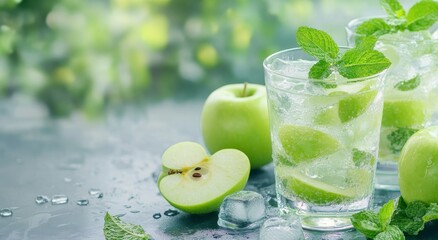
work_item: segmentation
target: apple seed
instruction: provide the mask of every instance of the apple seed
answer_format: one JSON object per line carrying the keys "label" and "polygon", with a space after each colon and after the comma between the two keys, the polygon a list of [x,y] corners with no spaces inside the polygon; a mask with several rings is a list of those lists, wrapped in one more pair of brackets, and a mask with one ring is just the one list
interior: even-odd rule
{"label": "apple seed", "polygon": [[203,176],[199,173],[193,173],[193,175],[192,176],[196,178],[202,177]]}
{"label": "apple seed", "polygon": [[180,170],[169,170],[168,173],[168,175],[176,174],[180,174],[184,173]]}

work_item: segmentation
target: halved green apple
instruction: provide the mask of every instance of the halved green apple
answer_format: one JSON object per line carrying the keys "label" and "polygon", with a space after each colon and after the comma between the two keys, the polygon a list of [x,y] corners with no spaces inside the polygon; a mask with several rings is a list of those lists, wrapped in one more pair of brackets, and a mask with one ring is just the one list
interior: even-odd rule
{"label": "halved green apple", "polygon": [[290,156],[292,161],[297,164],[303,161],[307,161],[315,158],[323,156],[328,155],[335,152],[339,149],[341,145],[337,139],[324,132],[305,126],[289,125],[284,125],[280,127],[278,132],[279,138],[285,152]]}
{"label": "halved green apple", "polygon": [[390,127],[388,126],[397,127],[404,127],[423,126],[423,125],[427,119],[427,106],[425,102],[420,100],[385,100],[384,103],[383,113],[382,120],[382,126]]}
{"label": "halved green apple", "polygon": [[160,191],[163,197],[173,206],[187,213],[199,214],[208,213],[217,210],[225,197],[232,193],[242,190],[245,186],[249,176],[250,170],[250,163],[248,158],[243,152],[233,149],[227,149],[221,150],[209,157],[203,147],[197,143],[191,142],[180,142],[168,148],[162,156],[162,162],[163,170],[159,178],[158,185]]}

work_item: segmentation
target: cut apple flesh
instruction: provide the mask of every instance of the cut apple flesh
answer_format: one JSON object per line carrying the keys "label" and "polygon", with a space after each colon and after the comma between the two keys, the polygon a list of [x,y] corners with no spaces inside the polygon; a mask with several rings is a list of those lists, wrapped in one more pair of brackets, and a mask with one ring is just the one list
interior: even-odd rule
{"label": "cut apple flesh", "polygon": [[366,111],[373,101],[377,94],[377,90],[367,90],[370,88],[366,87],[360,92],[356,94],[350,95],[339,101],[339,107],[338,111],[339,119],[344,123],[356,118],[362,114]]}
{"label": "cut apple flesh", "polygon": [[420,100],[385,100],[384,104],[382,120],[382,126],[402,127],[406,127],[421,126],[425,123],[426,119],[426,114],[427,108],[425,102]]}
{"label": "cut apple flesh", "polygon": [[181,142],[172,146],[166,150],[163,154],[162,159],[162,166],[171,170],[180,170],[190,168],[203,161],[207,158],[207,154],[203,147],[197,143],[191,142]]}
{"label": "cut apple flesh", "polygon": [[[163,164],[177,166],[182,166],[181,170],[177,170],[173,172],[168,172],[167,176],[162,177],[159,183],[159,188],[162,195],[173,206],[186,212],[198,214],[211,212],[216,210],[227,195],[243,189],[248,179],[250,170],[250,165],[248,157],[242,152],[234,149],[226,149],[218,152],[210,157],[198,155],[199,152],[194,151],[194,156],[198,157],[196,161],[190,159],[182,158],[182,156],[190,158],[190,154],[180,155],[181,157],[178,161],[187,162],[183,163],[174,163],[175,160],[164,159],[168,156],[173,157],[177,155],[163,155]],[[199,149],[197,147],[188,150]]]}
{"label": "cut apple flesh", "polygon": [[[296,169],[290,168],[285,169],[278,171],[279,176],[283,181],[285,191],[290,191],[294,192],[295,196],[303,200],[319,205],[336,204],[360,198],[368,193],[371,185],[371,176],[370,172],[364,169],[352,169],[348,171],[348,176],[343,183],[334,184],[330,182],[330,179],[323,181],[319,179],[310,178]],[[345,185],[342,187],[338,185]]]}
{"label": "cut apple flesh", "polygon": [[285,151],[292,159],[296,164],[305,161],[326,155],[336,152],[340,148],[340,144],[338,140],[328,134],[321,131],[310,128],[306,126],[284,125],[280,127],[278,135],[279,135],[280,141]]}

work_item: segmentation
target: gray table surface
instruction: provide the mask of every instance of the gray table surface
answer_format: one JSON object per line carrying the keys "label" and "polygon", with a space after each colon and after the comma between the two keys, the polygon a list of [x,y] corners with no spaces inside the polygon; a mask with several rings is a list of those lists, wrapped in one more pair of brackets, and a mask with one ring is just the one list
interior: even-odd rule
{"label": "gray table surface", "polygon": [[[174,101],[170,100],[117,110],[113,110],[100,119],[86,120],[79,115],[75,115],[67,119],[51,119],[40,105],[24,97],[18,96],[0,102],[0,208],[13,208],[13,217],[0,217],[0,239],[104,239],[102,228],[106,212],[123,215],[122,219],[128,222],[142,225],[144,229],[156,239],[258,239],[258,229],[243,233],[220,229],[217,225],[217,213],[205,215],[190,215],[182,212],[172,217],[164,215],[165,210],[173,209],[160,195],[156,183],[156,177],[160,170],[160,160],[162,152],[169,146],[180,141],[188,140],[202,143],[200,128],[200,117],[203,100]],[[272,195],[274,177],[271,164],[251,174],[247,189],[259,191]],[[354,230],[325,233],[305,231],[306,239],[365,239],[362,235]],[[38,195],[50,196],[63,193],[69,197],[69,203],[64,205],[36,204],[34,199]],[[410,239],[438,239],[438,224],[434,223],[427,226],[421,235]],[[376,192],[374,204],[378,205],[398,196],[399,192]],[[88,191],[93,188],[101,189],[104,198],[97,198],[89,195]],[[79,206],[75,203],[81,199],[89,199],[89,206]],[[161,213],[161,219],[152,218],[155,213]]]}

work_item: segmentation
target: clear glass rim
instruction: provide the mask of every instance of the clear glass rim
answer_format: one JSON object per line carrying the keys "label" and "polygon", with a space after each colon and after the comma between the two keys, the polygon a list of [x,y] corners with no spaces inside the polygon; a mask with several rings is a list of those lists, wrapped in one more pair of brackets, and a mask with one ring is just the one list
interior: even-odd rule
{"label": "clear glass rim", "polygon": [[[296,77],[281,73],[276,70],[271,69],[268,65],[269,60],[274,60],[277,56],[288,52],[292,52],[290,53],[301,51],[305,53],[303,49],[301,47],[297,47],[295,48],[285,49],[274,53],[265,58],[263,62],[263,66],[265,70],[271,74],[281,77],[285,78],[290,79],[305,81],[317,82],[333,84],[341,84],[359,82],[375,79],[384,74],[387,70],[387,69],[384,70],[376,74],[364,77],[349,79],[345,78],[345,80],[334,80],[318,79],[308,78]],[[339,46],[339,49],[346,49],[344,50],[352,49],[352,47],[344,46]]]}
{"label": "clear glass rim", "polygon": [[[385,15],[375,15],[373,16],[369,16],[357,18],[350,20],[347,24],[345,28],[346,31],[354,36],[365,36],[364,34],[360,34],[356,33],[356,30],[357,26],[367,20],[375,18],[387,19],[389,17]],[[393,42],[406,43],[415,43],[418,41],[414,40],[403,40],[397,39],[392,41],[395,41]],[[427,39],[429,40],[424,40],[424,42],[434,42],[438,41],[438,39]]]}

